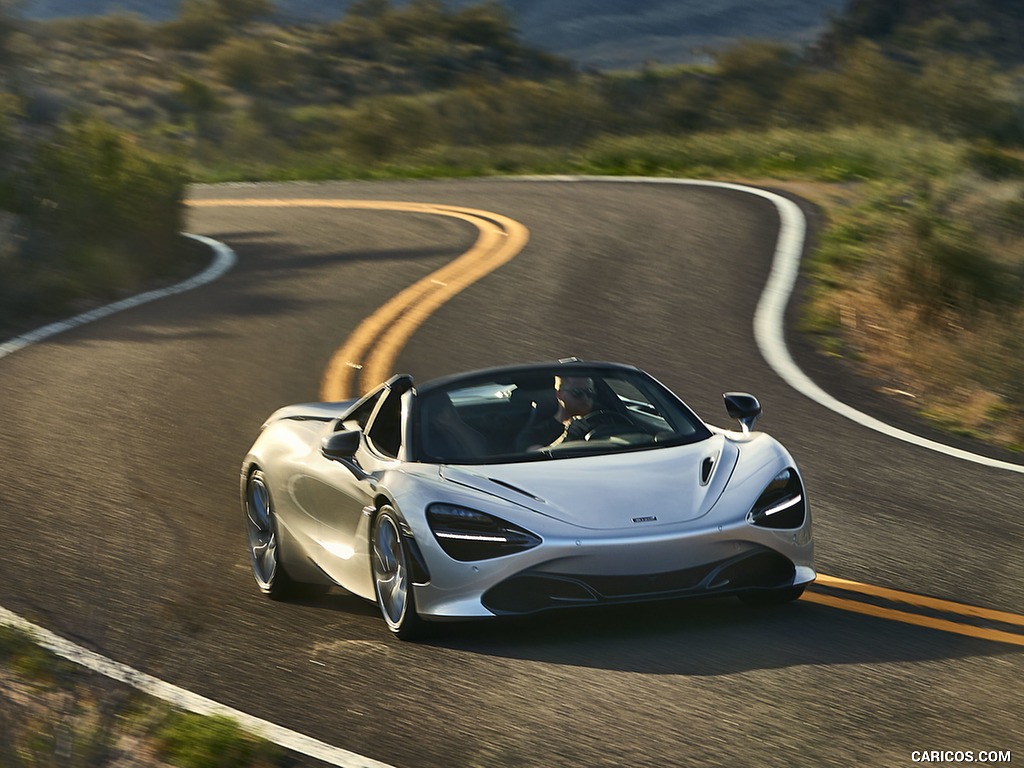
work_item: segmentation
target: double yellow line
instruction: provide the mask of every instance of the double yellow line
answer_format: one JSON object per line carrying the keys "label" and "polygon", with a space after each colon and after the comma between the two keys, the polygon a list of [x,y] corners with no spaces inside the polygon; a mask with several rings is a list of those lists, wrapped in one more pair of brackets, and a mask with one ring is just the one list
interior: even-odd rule
{"label": "double yellow line", "polygon": [[[449,263],[400,292],[363,321],[330,360],[321,382],[321,399],[328,401],[345,399],[365,392],[391,376],[397,355],[411,336],[438,308],[467,287],[514,258],[526,244],[529,238],[527,227],[507,217],[473,209],[450,206],[390,203],[388,209],[447,216],[471,222],[479,229],[479,236],[473,247]],[[352,379],[352,370],[362,372],[357,386]]]}
{"label": "double yellow line", "polygon": [[[323,401],[343,400],[365,392],[390,376],[398,353],[415,331],[443,304],[470,285],[514,258],[530,239],[527,227],[505,216],[471,208],[423,203],[322,199],[202,199],[189,202],[196,207],[326,208],[403,212],[446,216],[467,221],[480,231],[474,246],[451,262],[400,292],[359,324],[329,362],[321,381],[320,396]],[[977,625],[983,623],[1024,627],[1024,616],[957,603],[819,574],[814,586],[802,596],[803,601],[865,615],[986,640],[1024,646],[1024,634]],[[941,615],[937,616],[890,607],[887,602]],[[837,596],[835,592],[858,595],[874,602]],[[953,620],[950,616],[961,617],[976,624]]]}
{"label": "double yellow line", "polygon": [[324,401],[338,401],[359,395],[391,376],[397,355],[416,329],[443,304],[470,285],[514,258],[528,242],[529,232],[525,226],[509,217],[471,208],[427,203],[325,199],[203,199],[190,202],[195,207],[329,208],[415,213],[445,216],[466,221],[477,227],[479,235],[473,247],[449,263],[400,292],[363,321],[330,360],[321,381],[320,398]]}
{"label": "double yellow line", "polygon": [[[1024,627],[1024,616],[901,591],[819,574],[811,590],[804,593],[801,600],[860,614],[971,637],[1020,646],[1024,646],[1024,634],[978,625],[982,623]],[[864,596],[871,599],[932,612],[941,615],[937,616],[889,607],[883,603],[849,599],[816,590],[816,586]],[[949,616],[955,616],[978,623],[973,624],[952,620]]]}

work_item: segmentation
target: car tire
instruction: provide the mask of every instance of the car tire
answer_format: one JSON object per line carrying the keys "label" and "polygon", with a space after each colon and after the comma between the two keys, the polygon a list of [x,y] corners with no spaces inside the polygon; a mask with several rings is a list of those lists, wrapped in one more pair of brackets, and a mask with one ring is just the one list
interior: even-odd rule
{"label": "car tire", "polygon": [[294,594],[296,586],[280,561],[280,542],[277,532],[277,526],[270,494],[263,470],[255,469],[250,474],[247,482],[244,501],[250,561],[254,578],[261,592],[276,600],[284,599]]}
{"label": "car tire", "polygon": [[739,594],[740,601],[752,606],[768,606],[785,604],[798,600],[804,593],[806,585],[801,585],[779,589],[753,590]]}
{"label": "car tire", "polygon": [[401,521],[393,508],[385,505],[378,512],[373,522],[371,540],[371,564],[375,593],[378,606],[389,629],[398,639],[407,640],[418,639],[425,634],[425,622],[417,612],[412,580],[411,561],[409,550]]}

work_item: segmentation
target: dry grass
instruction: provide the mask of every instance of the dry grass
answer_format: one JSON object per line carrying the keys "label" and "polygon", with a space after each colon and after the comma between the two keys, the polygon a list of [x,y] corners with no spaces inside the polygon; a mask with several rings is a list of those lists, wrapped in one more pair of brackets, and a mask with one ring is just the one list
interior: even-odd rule
{"label": "dry grass", "polygon": [[80,766],[105,765],[114,768],[169,768],[169,764],[159,757],[159,746],[155,738],[147,732],[147,723],[141,715],[129,716],[128,696],[108,681],[79,673],[65,674],[60,682],[31,679],[0,665],[0,730],[4,735],[5,746],[0,749],[0,764],[7,766]]}
{"label": "dry grass", "polygon": [[1009,448],[1024,450],[1024,411],[1003,384],[985,371],[985,361],[1005,361],[1008,324],[1024,329],[1024,315],[1020,311],[1008,316],[987,315],[975,318],[970,329],[960,325],[958,317],[952,312],[941,322],[923,317],[919,308],[909,305],[900,308],[885,299],[886,287],[876,282],[864,282],[835,296],[842,316],[840,332],[844,347],[866,375],[886,383],[880,390],[883,394],[901,399],[936,425],[952,433],[968,435]]}
{"label": "dry grass", "polygon": [[[246,734],[230,721],[183,714],[120,683],[48,658],[42,667],[27,673],[15,663],[0,664],[0,766],[7,768],[92,768],[99,765],[109,768],[280,768],[295,763],[283,750]],[[34,656],[45,655],[33,649]]]}
{"label": "dry grass", "polygon": [[[1024,452],[1024,307],[1020,298],[957,305],[951,301],[937,303],[907,269],[908,259],[921,248],[910,228],[891,208],[886,213],[888,218],[876,232],[872,218],[878,207],[875,192],[864,185],[832,185],[802,183],[784,186],[822,206],[831,224],[858,233],[840,248],[828,243],[812,258],[811,271],[816,285],[806,311],[805,329],[818,332],[823,351],[850,359],[865,374],[882,383],[880,393],[900,400],[940,428],[954,434],[968,435],[1013,450]],[[1024,275],[1024,234],[1018,214],[1024,206],[1024,183],[992,182],[973,179],[944,194],[937,206],[949,221],[968,227],[974,243],[1005,271],[1007,283],[1020,281]]]}

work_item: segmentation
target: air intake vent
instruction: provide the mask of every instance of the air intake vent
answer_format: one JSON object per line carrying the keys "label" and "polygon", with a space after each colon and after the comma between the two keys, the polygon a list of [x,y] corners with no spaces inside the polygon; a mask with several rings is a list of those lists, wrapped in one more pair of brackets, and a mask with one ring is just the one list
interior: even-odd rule
{"label": "air intake vent", "polygon": [[714,471],[715,466],[717,462],[718,456],[717,454],[714,456],[708,456],[702,461],[700,471],[700,481],[701,485],[707,485]]}

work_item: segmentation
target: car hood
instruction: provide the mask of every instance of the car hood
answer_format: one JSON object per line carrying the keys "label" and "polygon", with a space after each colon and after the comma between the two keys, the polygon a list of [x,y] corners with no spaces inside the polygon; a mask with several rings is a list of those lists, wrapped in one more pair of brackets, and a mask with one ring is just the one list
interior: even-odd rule
{"label": "car hood", "polygon": [[719,434],[696,444],[610,454],[508,464],[477,466],[441,466],[442,479],[512,502],[561,521],[585,528],[604,530],[671,525],[694,520],[707,514],[721,495],[735,467],[739,453],[734,443]]}

